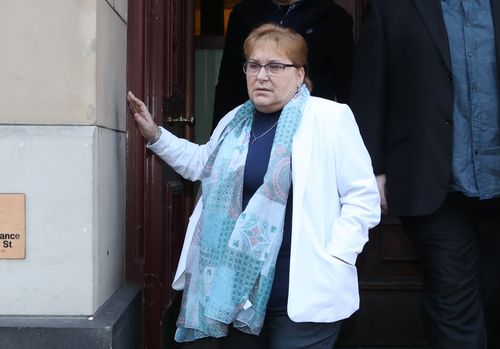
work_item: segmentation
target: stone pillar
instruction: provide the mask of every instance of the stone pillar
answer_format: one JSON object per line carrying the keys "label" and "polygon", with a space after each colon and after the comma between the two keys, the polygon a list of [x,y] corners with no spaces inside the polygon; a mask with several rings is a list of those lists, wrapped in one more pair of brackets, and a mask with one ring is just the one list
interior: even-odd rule
{"label": "stone pillar", "polygon": [[[37,322],[37,328],[47,328],[42,333],[49,338],[63,319],[70,328],[73,321],[94,321],[105,303],[112,308],[113,296],[124,286],[125,202],[126,57],[127,0],[39,0],[35,1],[5,1],[0,3],[0,41],[2,45],[2,63],[0,69],[0,193],[24,193],[26,197],[26,259],[0,259],[0,315],[0,338],[8,341],[9,323],[21,330],[12,320],[23,318],[28,326],[34,319],[46,321]],[[138,295],[139,289],[127,287],[130,305]],[[24,348],[21,336],[16,336],[20,342],[6,342],[13,348]],[[36,348],[56,348],[42,344]],[[126,305],[119,311],[127,311]]]}

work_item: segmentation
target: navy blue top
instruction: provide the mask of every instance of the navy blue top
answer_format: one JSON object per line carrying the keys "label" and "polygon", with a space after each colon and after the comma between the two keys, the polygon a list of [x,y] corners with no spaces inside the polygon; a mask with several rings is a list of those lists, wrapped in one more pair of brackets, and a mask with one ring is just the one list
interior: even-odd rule
{"label": "navy blue top", "polygon": [[495,53],[495,37],[490,0],[442,0],[441,2],[448,35],[453,74],[454,92],[453,126],[454,126],[452,179],[451,190],[463,192],[467,196],[487,199],[500,196],[500,185],[498,164],[500,163],[500,113],[499,100],[500,90],[497,72],[498,66]]}
{"label": "navy blue top", "polygon": [[[242,207],[245,208],[251,197],[262,184],[269,162],[272,145],[277,126],[271,127],[278,121],[281,111],[267,114],[256,111],[252,128],[253,136],[251,134],[245,167],[243,188]],[[290,188],[286,209],[282,243],[279,252],[275,269],[276,270],[270,298],[268,305],[268,310],[285,310],[287,305],[289,280],[289,270],[291,238],[292,208],[292,188]],[[263,136],[259,137],[271,128],[273,128]],[[254,136],[258,138],[255,141]]]}

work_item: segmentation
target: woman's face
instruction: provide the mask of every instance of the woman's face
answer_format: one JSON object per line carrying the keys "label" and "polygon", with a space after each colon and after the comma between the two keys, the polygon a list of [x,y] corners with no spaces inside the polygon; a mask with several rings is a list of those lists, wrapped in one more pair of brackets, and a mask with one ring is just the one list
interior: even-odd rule
{"label": "woman's face", "polygon": [[[283,108],[294,95],[299,87],[301,86],[304,78],[304,68],[288,67],[275,73],[267,73],[263,66],[257,73],[252,74],[247,70],[246,78],[249,97],[254,104],[257,110],[266,113],[274,112]],[[263,42],[257,44],[249,56],[247,61],[263,65],[270,63],[276,63],[293,64],[287,56],[283,50],[280,50],[274,42]]]}

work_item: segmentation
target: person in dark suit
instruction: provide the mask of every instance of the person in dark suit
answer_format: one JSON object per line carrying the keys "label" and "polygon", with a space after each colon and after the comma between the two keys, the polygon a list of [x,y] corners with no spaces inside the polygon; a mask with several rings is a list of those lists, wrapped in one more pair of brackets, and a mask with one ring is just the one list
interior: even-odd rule
{"label": "person in dark suit", "polygon": [[429,319],[431,338],[434,348],[499,348],[500,284],[500,162],[499,104],[500,88],[500,2],[496,0],[374,0],[368,3],[363,24],[364,28],[354,54],[351,106],[372,159],[384,208],[399,216],[404,230],[408,233],[422,261],[424,280],[424,308]]}
{"label": "person in dark suit", "polygon": [[305,38],[308,46],[308,72],[313,86],[312,95],[336,101],[342,103],[347,103],[350,90],[350,83],[352,63],[353,37],[351,16],[333,0],[243,0],[233,8],[229,18],[226,39],[218,77],[215,95],[213,121],[213,129],[225,114],[248,99],[245,78],[242,69],[245,58],[243,52],[243,44],[245,39],[254,28],[263,23],[269,22],[292,28]]}

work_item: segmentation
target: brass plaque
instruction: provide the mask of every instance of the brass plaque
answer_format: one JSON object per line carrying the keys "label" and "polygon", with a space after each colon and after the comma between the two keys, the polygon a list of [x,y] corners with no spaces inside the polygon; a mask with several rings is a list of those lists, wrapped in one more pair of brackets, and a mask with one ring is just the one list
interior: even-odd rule
{"label": "brass plaque", "polygon": [[24,259],[26,256],[26,215],[25,194],[0,194],[0,259]]}

